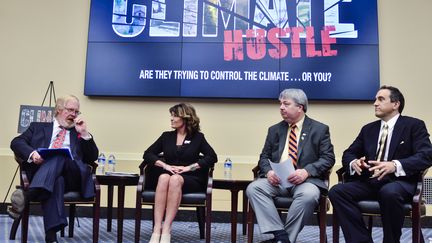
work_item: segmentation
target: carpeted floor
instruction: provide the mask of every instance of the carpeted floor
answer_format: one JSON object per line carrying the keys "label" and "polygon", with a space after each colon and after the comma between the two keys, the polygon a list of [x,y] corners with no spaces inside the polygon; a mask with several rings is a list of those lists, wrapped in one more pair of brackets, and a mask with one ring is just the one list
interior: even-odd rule
{"label": "carpeted floor", "polygon": [[[173,226],[172,238],[172,242],[179,242],[183,243],[190,242],[205,242],[204,240],[200,240],[198,226],[196,222],[175,222]],[[78,243],[91,242],[92,236],[92,220],[89,218],[79,218],[80,228],[76,222],[73,238],[59,238],[59,242],[74,242]],[[30,216],[29,238],[28,242],[44,242],[43,221],[41,216]],[[211,242],[230,242],[231,237],[230,224],[220,223],[212,223]],[[7,215],[2,214],[0,217],[0,242],[20,242],[20,229],[18,229],[16,240],[9,240],[9,233],[12,221]],[[112,232],[106,232],[106,219],[101,219],[100,226],[100,235],[99,242],[117,242],[117,229],[116,220],[113,220],[113,228]],[[306,226],[298,237],[298,243],[312,243],[319,242],[317,226]],[[124,220],[123,241],[128,243],[134,241],[134,220]],[[141,242],[148,242],[151,231],[151,221],[143,220],[141,228]],[[254,238],[254,242],[259,242],[273,237],[266,235],[261,234],[257,225],[255,225]],[[373,229],[373,237],[376,242],[382,242],[382,229],[377,227]],[[401,242],[411,242],[411,230],[404,227]],[[432,229],[423,229],[424,238],[426,243],[432,242]],[[242,235],[240,223],[237,228],[237,242],[247,242],[247,237]],[[327,227],[328,242],[332,242],[332,234],[331,227]],[[344,242],[342,233],[340,233],[341,237],[340,242]]]}

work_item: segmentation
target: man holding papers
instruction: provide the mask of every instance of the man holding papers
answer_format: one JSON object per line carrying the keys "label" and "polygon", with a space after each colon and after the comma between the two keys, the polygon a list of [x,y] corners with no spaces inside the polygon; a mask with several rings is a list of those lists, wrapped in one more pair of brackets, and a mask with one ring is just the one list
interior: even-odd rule
{"label": "man holding papers", "polygon": [[[81,191],[83,198],[90,198],[94,196],[94,184],[91,177],[91,168],[86,165],[95,161],[98,156],[98,149],[92,137],[87,129],[87,124],[79,115],[80,104],[78,98],[72,95],[57,99],[55,110],[55,120],[51,123],[32,123],[25,132],[12,140],[11,147],[16,156],[22,160],[21,168],[26,171],[31,183],[28,191],[24,192],[19,188],[15,193],[25,200],[12,201],[13,208],[9,209],[11,217],[19,217],[26,200],[41,200],[44,219],[45,237],[46,242],[57,242],[56,233],[67,225],[64,207],[64,193],[70,191]],[[43,150],[47,148],[53,150]]]}
{"label": "man holding papers", "polygon": [[[295,242],[306,221],[312,214],[318,203],[320,193],[326,193],[328,189],[324,182],[325,174],[331,169],[335,162],[335,158],[328,126],[312,119],[305,115],[308,105],[307,95],[301,89],[286,89],[279,95],[280,111],[283,120],[269,128],[265,143],[258,162],[260,170],[260,177],[249,185],[246,192],[253,208],[262,233],[273,233],[274,239],[270,242]],[[286,222],[282,222],[273,201],[274,196],[285,196],[295,198],[288,212]],[[292,163],[294,168],[288,177],[282,178],[277,176],[281,171],[272,169],[271,162]],[[282,187],[287,181],[288,187]]]}

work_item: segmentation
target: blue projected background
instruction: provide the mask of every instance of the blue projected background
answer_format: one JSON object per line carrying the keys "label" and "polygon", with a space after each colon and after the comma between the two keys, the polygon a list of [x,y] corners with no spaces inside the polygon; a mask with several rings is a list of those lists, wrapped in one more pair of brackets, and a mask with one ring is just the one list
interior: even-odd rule
{"label": "blue projected background", "polygon": [[277,98],[281,90],[293,87],[303,89],[311,100],[373,100],[379,85],[379,65],[377,0],[205,0],[111,0],[92,0],[91,4],[84,94],[90,96],[203,97],[214,98]]}

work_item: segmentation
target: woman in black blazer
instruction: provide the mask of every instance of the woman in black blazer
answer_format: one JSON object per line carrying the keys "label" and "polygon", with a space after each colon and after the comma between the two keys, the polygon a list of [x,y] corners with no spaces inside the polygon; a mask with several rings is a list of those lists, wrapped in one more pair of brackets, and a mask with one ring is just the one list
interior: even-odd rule
{"label": "woman in black blazer", "polygon": [[[154,224],[153,232],[150,241],[151,243],[166,242],[170,242],[171,235],[170,235],[172,223],[176,215],[182,196],[182,192],[196,192],[205,191],[207,182],[208,169],[214,165],[217,161],[217,156],[215,152],[205,139],[204,134],[200,132],[200,121],[193,106],[184,103],[180,103],[170,108],[169,111],[171,115],[171,127],[175,130],[163,133],[144,153],[144,163],[153,165],[145,184],[146,189],[155,189]],[[165,220],[162,227],[162,221],[165,214]],[[163,161],[159,155],[163,153]]]}

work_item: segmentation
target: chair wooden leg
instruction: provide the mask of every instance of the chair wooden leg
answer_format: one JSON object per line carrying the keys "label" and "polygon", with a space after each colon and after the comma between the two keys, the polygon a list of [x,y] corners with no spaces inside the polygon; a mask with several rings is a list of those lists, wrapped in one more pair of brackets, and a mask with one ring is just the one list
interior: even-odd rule
{"label": "chair wooden leg", "polygon": [[141,199],[140,194],[138,198],[137,196],[136,208],[135,213],[135,243],[139,243],[140,238],[141,222],[141,214],[142,208],[141,203]]}
{"label": "chair wooden leg", "polygon": [[414,224],[414,221],[412,224],[412,242],[415,243],[420,243],[420,236],[419,238],[420,232],[417,231],[419,230],[417,225]]}
{"label": "chair wooden leg", "polygon": [[245,235],[246,235],[247,229],[247,215],[248,199],[246,194],[246,190],[243,190],[243,201],[242,219],[242,234]]}
{"label": "chair wooden leg", "polygon": [[152,207],[152,212],[151,216],[152,220],[152,230],[154,227],[154,208],[155,208],[153,204]]}
{"label": "chair wooden leg", "polygon": [[324,212],[320,207],[320,211],[317,214],[319,224],[319,228],[320,234],[319,232],[320,243],[325,243],[327,242],[326,227],[326,212],[324,208]]}
{"label": "chair wooden leg", "polygon": [[337,213],[333,207],[332,225],[333,224],[332,231],[333,229],[333,243],[339,243],[339,225],[336,214],[337,214]]}
{"label": "chair wooden leg", "polygon": [[70,204],[69,207],[69,220],[68,233],[68,237],[71,238],[73,237],[74,231],[75,218],[76,210],[76,204]]}
{"label": "chair wooden leg", "polygon": [[254,216],[255,218],[254,212],[252,208],[250,203],[248,204],[247,221],[247,241],[248,243],[252,243],[253,242],[253,238],[254,222]]}
{"label": "chair wooden leg", "polygon": [[373,221],[373,216],[369,216],[368,219],[368,226],[369,234],[372,235]]}
{"label": "chair wooden leg", "polygon": [[205,208],[203,207],[196,207],[196,211],[197,217],[199,228],[200,235],[200,239],[204,239],[205,232],[204,227],[205,229]]}
{"label": "chair wooden leg", "polygon": [[24,208],[22,215],[21,231],[21,235],[22,243],[26,243],[27,242],[28,234],[29,215],[30,208],[30,204],[27,202],[25,207]]}
{"label": "chair wooden leg", "polygon": [[418,210],[415,209],[415,206],[414,208],[411,213],[412,213],[412,242],[415,243],[419,243],[421,242],[420,235],[422,239],[423,237],[421,234],[420,214],[420,211],[417,207]]}
{"label": "chair wooden leg", "polygon": [[212,202],[211,198],[210,198],[206,200],[207,208],[205,220],[206,220],[206,243],[210,243],[211,237],[211,222],[212,216],[211,218],[212,206]]}
{"label": "chair wooden leg", "polygon": [[95,199],[96,201],[93,205],[93,243],[98,243],[99,235],[100,211],[100,197],[98,197]]}
{"label": "chair wooden leg", "polygon": [[20,217],[14,220],[12,225],[11,227],[9,239],[11,240],[15,240],[16,236],[16,233],[18,229],[19,225],[21,221],[22,216],[20,216]]}
{"label": "chair wooden leg", "polygon": [[421,228],[420,229],[420,243],[425,243],[423,234]]}

